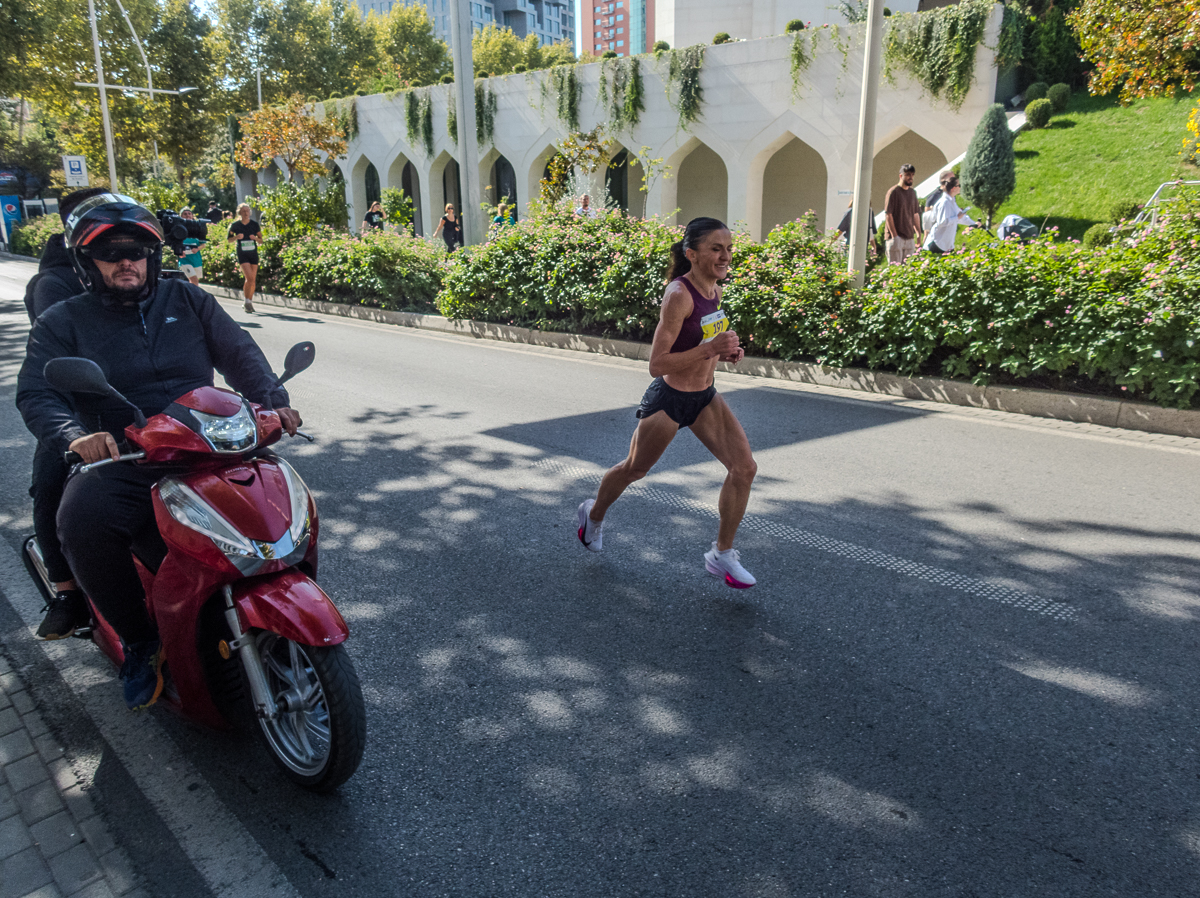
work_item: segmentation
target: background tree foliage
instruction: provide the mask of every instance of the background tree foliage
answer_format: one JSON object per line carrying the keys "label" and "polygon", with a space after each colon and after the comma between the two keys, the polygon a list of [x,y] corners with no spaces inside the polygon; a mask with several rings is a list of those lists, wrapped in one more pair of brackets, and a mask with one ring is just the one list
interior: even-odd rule
{"label": "background tree foliage", "polygon": [[1146,4],[1120,0],[1085,0],[1067,17],[1079,39],[1084,55],[1096,66],[1089,83],[1093,94],[1106,94],[1118,89],[1124,102],[1139,97],[1168,96],[1179,90],[1191,91],[1195,86],[1200,68],[1200,0],[1152,0]]}
{"label": "background tree foliage", "polygon": [[295,181],[298,171],[311,176],[325,174],[324,162],[318,153],[325,153],[332,157],[344,156],[347,147],[339,123],[333,118],[318,120],[300,95],[295,94],[280,105],[266,106],[241,118],[242,136],[237,145],[235,157],[238,164],[255,169],[267,168],[274,159],[281,159],[286,167],[289,181]]}
{"label": "background tree foliage", "polygon": [[424,5],[410,5],[396,4],[384,17],[369,17],[380,34],[381,45],[390,57],[390,66],[400,83],[410,86],[423,86],[437,82],[443,75],[452,71],[452,61],[448,46],[435,33],[433,23]]}
{"label": "background tree foliage", "polygon": [[535,34],[530,34],[524,39],[517,37],[511,29],[490,24],[474,34],[472,45],[472,58],[477,75],[500,75],[512,73],[519,64],[527,71],[538,70],[576,61],[572,46],[565,42],[541,47]]}

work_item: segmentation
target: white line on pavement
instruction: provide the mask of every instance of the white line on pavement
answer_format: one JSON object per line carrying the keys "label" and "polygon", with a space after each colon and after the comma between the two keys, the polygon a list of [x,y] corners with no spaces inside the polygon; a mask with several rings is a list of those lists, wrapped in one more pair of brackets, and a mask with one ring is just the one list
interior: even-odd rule
{"label": "white line on pavement", "polygon": [[[174,836],[187,856],[217,898],[300,898],[298,893],[245,828],[226,808],[205,780],[150,714],[133,714],[126,709],[111,665],[98,649],[75,640],[41,643],[42,649],[80,700],[97,729]],[[0,591],[30,629],[40,623],[42,600],[15,551],[0,541]]]}

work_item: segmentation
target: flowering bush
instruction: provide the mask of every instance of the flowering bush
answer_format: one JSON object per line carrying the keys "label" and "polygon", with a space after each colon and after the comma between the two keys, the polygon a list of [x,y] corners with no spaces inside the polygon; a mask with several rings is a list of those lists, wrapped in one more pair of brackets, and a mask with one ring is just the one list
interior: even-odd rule
{"label": "flowering bush", "polygon": [[52,235],[64,232],[62,222],[57,214],[39,216],[15,227],[10,236],[11,251],[16,254],[39,258]]}
{"label": "flowering bush", "polygon": [[280,271],[275,277],[281,291],[298,298],[365,305],[386,309],[435,313],[434,301],[440,282],[440,268],[445,252],[426,241],[383,231],[373,231],[361,237],[340,233],[320,233],[289,242],[279,252]]}
{"label": "flowering bush", "polygon": [[[204,274],[204,282],[231,288],[240,288],[243,283],[243,276],[236,258],[236,247],[227,242],[228,230],[233,221],[227,220],[209,225],[207,242],[201,246]],[[277,233],[264,232],[263,242],[259,247],[259,266],[256,281],[258,289],[263,292],[278,292],[281,269],[280,253],[286,239]]]}
{"label": "flowering bush", "polygon": [[865,291],[863,305],[825,358],[833,364],[968,378],[977,383],[1001,380],[1067,386],[1150,399],[1165,406],[1190,407],[1197,393],[1200,374],[1200,201],[1186,198],[1164,208],[1157,227],[1132,240],[1094,249],[1044,237],[1027,246],[1014,241],[981,243],[965,252],[935,259],[922,254],[905,265],[885,268]]}

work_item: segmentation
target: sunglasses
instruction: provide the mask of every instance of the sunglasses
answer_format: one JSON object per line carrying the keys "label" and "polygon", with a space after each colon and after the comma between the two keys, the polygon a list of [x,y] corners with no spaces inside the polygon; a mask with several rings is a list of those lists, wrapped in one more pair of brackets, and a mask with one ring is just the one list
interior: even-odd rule
{"label": "sunglasses", "polygon": [[156,251],[157,247],[145,245],[111,245],[84,249],[83,254],[91,259],[108,263],[115,263],[119,261],[136,261],[150,258]]}

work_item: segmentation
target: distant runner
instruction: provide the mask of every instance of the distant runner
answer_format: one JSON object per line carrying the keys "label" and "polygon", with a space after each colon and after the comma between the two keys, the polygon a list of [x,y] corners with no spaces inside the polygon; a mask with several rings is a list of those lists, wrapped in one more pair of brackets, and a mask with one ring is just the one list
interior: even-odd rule
{"label": "distant runner", "polygon": [[732,253],[732,235],[724,223],[712,218],[697,218],[688,223],[683,240],[671,247],[671,268],[651,351],[649,370],[654,379],[635,414],[640,419],[627,458],[604,475],[596,499],[583,501],[578,510],[578,537],[587,549],[601,552],[604,514],[630,484],[646,476],[682,427],[688,427],[728,471],[719,499],[720,522],[717,539],[704,557],[707,571],[735,588],[751,588],[757,581],[741,564],[738,551],[732,548],[736,531],[743,517],[757,468],[742,427],[712,383],[717,361],[736,363],[745,356],[736,333],[728,329],[729,320],[719,308],[721,289],[717,282],[727,277]]}

